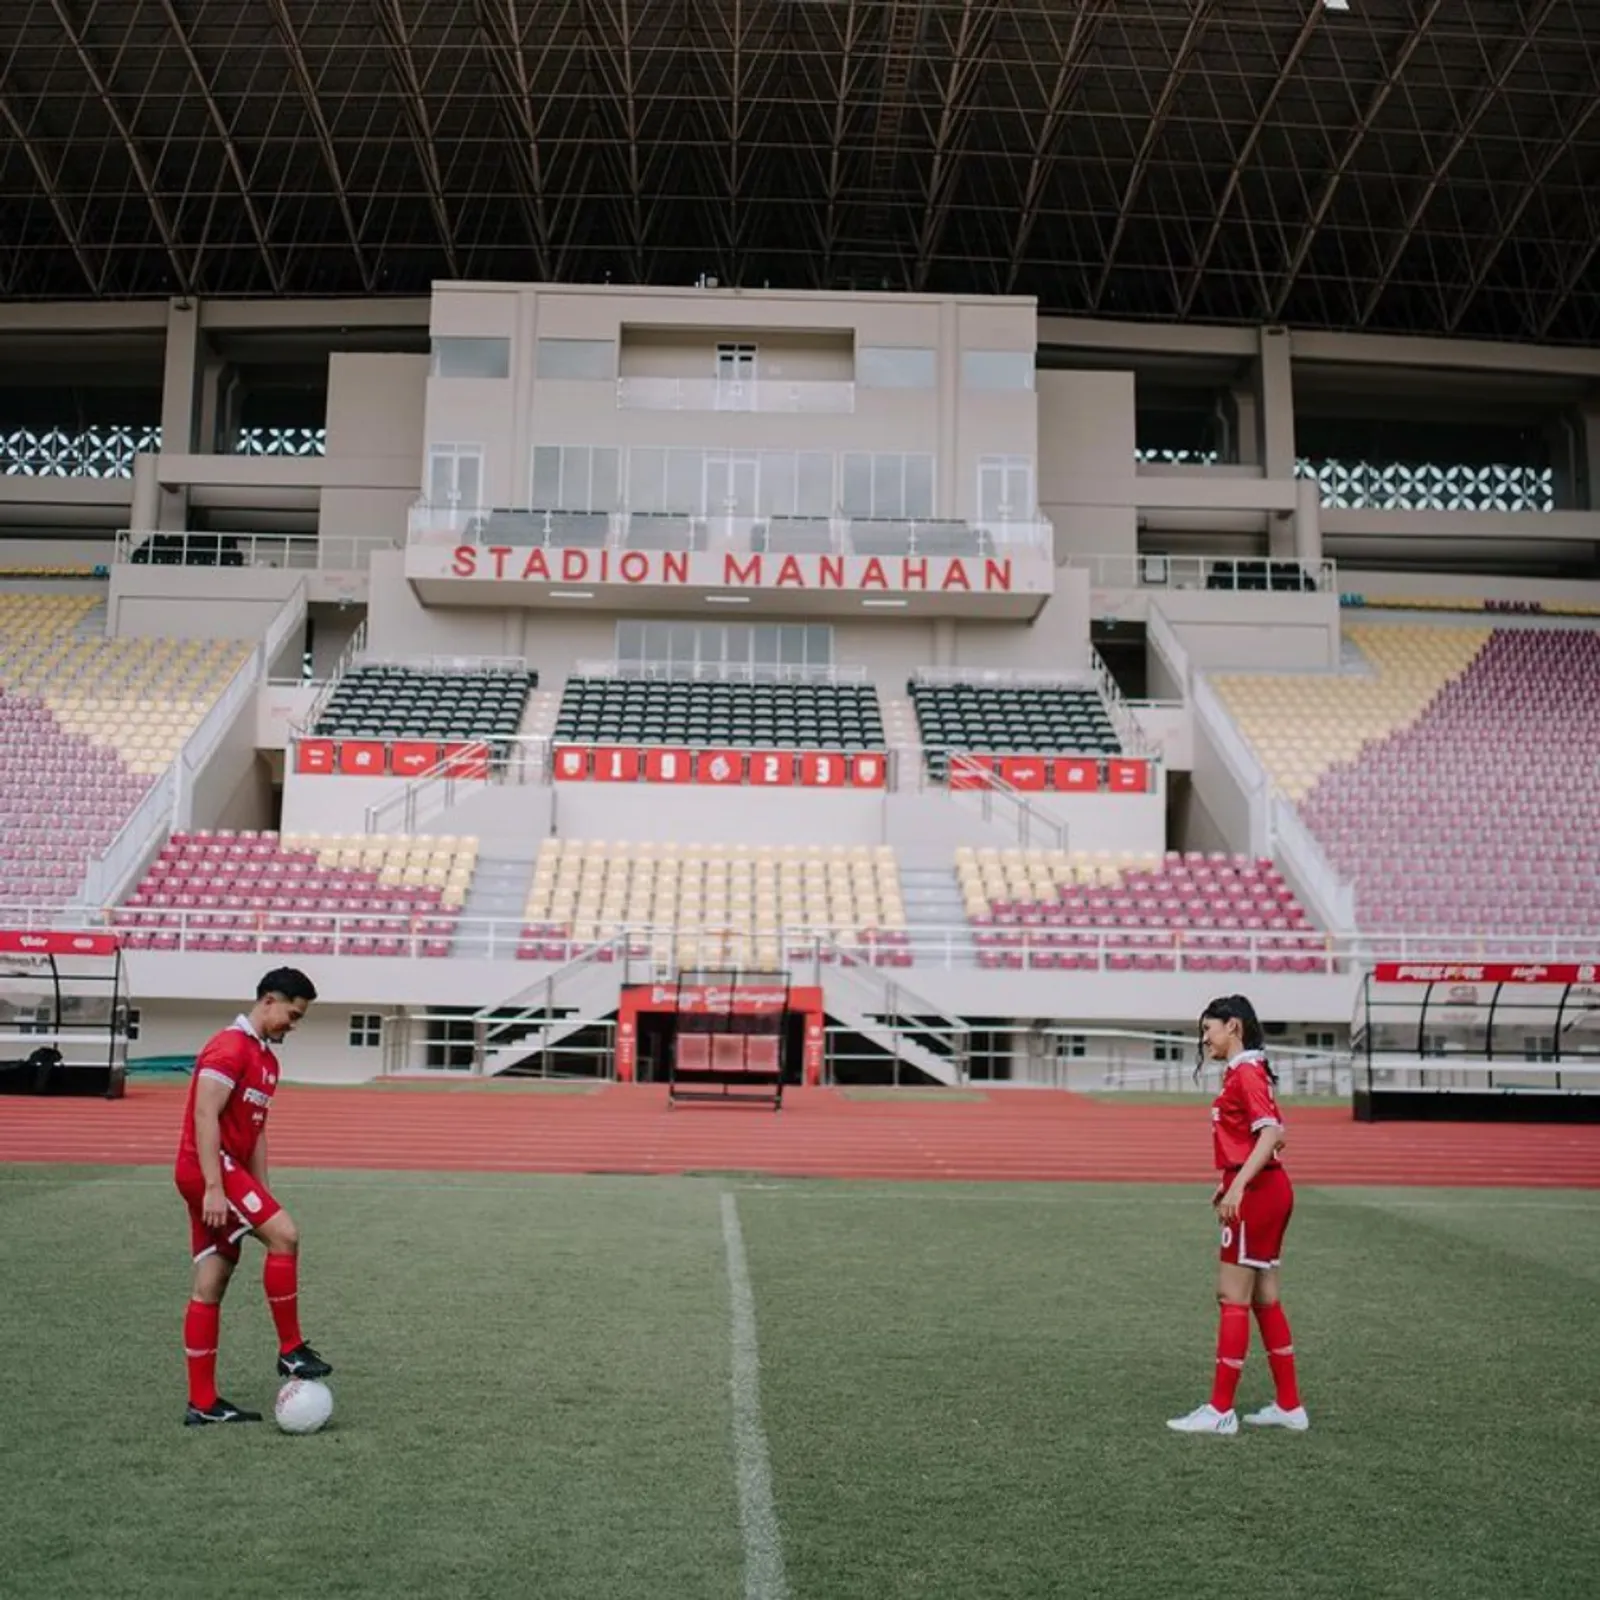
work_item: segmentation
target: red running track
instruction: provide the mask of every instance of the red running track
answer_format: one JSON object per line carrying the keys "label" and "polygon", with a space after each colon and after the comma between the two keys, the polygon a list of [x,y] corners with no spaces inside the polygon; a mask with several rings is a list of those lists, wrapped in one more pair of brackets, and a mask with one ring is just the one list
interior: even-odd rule
{"label": "red running track", "polygon": [[[282,1090],[271,1115],[273,1165],[328,1168],[647,1174],[722,1171],[833,1178],[1171,1182],[1204,1182],[1210,1175],[1210,1133],[1204,1107],[1102,1102],[1063,1092],[1012,1090],[956,1100],[853,1100],[833,1090],[794,1091],[779,1114],[760,1109],[688,1105],[669,1111],[659,1086],[609,1086],[578,1094],[499,1092],[464,1086],[456,1092],[365,1088]],[[1600,1126],[1356,1123],[1345,1106],[1292,1109],[1287,1163],[1298,1181],[1309,1184],[1600,1187]],[[166,1165],[173,1157],[182,1110],[183,1085],[135,1083],[123,1100],[0,1099],[0,1162]]]}

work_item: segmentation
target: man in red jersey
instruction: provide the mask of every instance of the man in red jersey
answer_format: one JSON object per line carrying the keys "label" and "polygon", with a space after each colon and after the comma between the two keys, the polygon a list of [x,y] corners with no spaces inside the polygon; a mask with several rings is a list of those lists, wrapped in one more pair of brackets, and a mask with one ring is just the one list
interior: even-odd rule
{"label": "man in red jersey", "polygon": [[198,1056],[187,1098],[174,1179],[189,1208],[194,1266],[193,1285],[183,1327],[189,1389],[185,1426],[260,1421],[261,1414],[244,1410],[218,1397],[215,1375],[221,1304],[240,1254],[240,1239],[253,1232],[266,1248],[263,1282],[279,1341],[278,1373],[285,1378],[321,1379],[333,1370],[301,1336],[298,1319],[298,1230],[269,1189],[265,1123],[280,1073],[271,1045],[282,1042],[304,1016],[317,991],[303,972],[279,967],[261,978],[254,1007],[208,1041]]}

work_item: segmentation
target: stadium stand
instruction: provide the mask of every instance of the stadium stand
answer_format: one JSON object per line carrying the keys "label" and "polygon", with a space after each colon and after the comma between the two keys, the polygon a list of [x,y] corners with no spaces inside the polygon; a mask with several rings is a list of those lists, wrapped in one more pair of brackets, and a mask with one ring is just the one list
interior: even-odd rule
{"label": "stadium stand", "polygon": [[1120,856],[1104,853],[959,847],[955,870],[982,967],[1097,970],[1102,946],[1110,970],[1225,972],[1311,972],[1326,970],[1325,941],[1272,861],[1231,854],[1168,851],[1162,855]]}
{"label": "stadium stand", "polygon": [[46,706],[63,732],[117,752],[130,772],[148,777],[165,770],[218,694],[247,658],[249,647],[232,640],[179,640],[137,637],[106,638],[89,628],[98,599],[92,595],[0,594],[0,682],[12,693],[30,696]]}
{"label": "stadium stand", "polygon": [[555,729],[557,741],[594,744],[766,747],[847,751],[884,748],[883,722],[874,689],[868,684],[746,683],[653,680],[579,676],[568,679]]}
{"label": "stadium stand", "polygon": [[315,723],[314,732],[320,736],[364,738],[416,738],[442,740],[506,740],[517,733],[538,675],[530,671],[509,669],[442,671],[396,665],[365,665],[354,668],[340,679]]}
{"label": "stadium stand", "polygon": [[1586,630],[1499,630],[1486,637],[1471,660],[1410,723],[1364,745],[1357,756],[1326,771],[1301,805],[1303,816],[1339,872],[1356,884],[1358,923],[1366,930],[1466,933],[1490,927],[1500,934],[1583,934],[1600,924],[1600,834],[1594,823],[1594,777],[1600,756],[1600,636]]}
{"label": "stadium stand", "polygon": [[105,639],[100,633],[95,594],[0,593],[0,902],[42,908],[69,903],[82,883],[87,861],[105,851],[155,775],[164,771],[248,652],[234,641],[177,641],[140,638]]}
{"label": "stadium stand", "polygon": [[907,686],[917,716],[921,742],[927,750],[929,770],[937,778],[944,777],[948,752],[1041,755],[1117,755],[1122,748],[1099,693],[1093,688],[1050,685],[1006,685],[931,683],[912,679]]}
{"label": "stadium stand", "polygon": [[1372,669],[1370,675],[1218,675],[1212,680],[1217,692],[1258,755],[1274,786],[1295,802],[1302,800],[1330,768],[1356,760],[1364,749],[1417,720],[1451,680],[1464,672],[1489,639],[1491,630],[1420,625],[1369,626],[1347,625],[1343,632]]}
{"label": "stadium stand", "polygon": [[520,956],[525,959],[564,959],[569,943],[612,939],[630,927],[654,930],[641,953],[683,967],[729,963],[768,968],[779,966],[781,938],[790,950],[821,934],[823,947],[871,947],[879,965],[908,965],[905,913],[895,853],[890,847],[757,846],[727,847],[547,839],[541,847],[527,901]]}
{"label": "stadium stand", "polygon": [[478,853],[477,839],[456,837],[277,835],[266,831],[174,833],[127,902],[112,915],[131,947],[169,951],[442,957],[450,955],[458,916],[469,889]]}

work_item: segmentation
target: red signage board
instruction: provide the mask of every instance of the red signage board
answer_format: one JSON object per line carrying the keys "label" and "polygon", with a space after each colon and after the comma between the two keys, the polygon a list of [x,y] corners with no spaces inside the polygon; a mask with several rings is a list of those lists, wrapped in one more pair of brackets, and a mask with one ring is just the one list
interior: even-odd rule
{"label": "red signage board", "polygon": [[0,930],[0,952],[36,955],[109,955],[117,950],[119,942],[114,934],[40,929],[36,930]]}
{"label": "red signage board", "polygon": [[1600,980],[1600,956],[1592,963],[1490,962],[1486,963],[1382,962],[1375,964],[1373,975],[1375,982],[1396,984],[1419,983],[1554,985],[1590,984]]}
{"label": "red signage board", "polygon": [[557,782],[608,781],[729,787],[740,786],[884,789],[887,783],[887,757],[881,752],[794,751],[790,750],[692,749],[673,747],[580,746],[562,745],[553,752],[552,773]]}

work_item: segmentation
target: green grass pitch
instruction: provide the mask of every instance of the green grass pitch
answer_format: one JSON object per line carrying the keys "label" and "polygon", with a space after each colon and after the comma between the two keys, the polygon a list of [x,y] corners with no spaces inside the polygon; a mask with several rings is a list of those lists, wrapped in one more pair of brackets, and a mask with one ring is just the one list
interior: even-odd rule
{"label": "green grass pitch", "polygon": [[[0,1405],[0,1594],[10,1600],[511,1596],[735,1600],[745,1594],[721,1194],[734,1193],[747,1256],[761,1360],[760,1399],[787,1593],[794,1600],[1051,1597],[1516,1600],[1600,1595],[1600,1192],[1302,1189],[1285,1284],[1314,1431],[1302,1437],[1179,1438],[1161,1424],[1205,1397],[1212,1357],[1214,1236],[1205,1189],[1100,1186],[900,1185],[725,1178],[633,1179],[282,1171],[277,1186],[307,1235],[302,1290],[306,1331],[335,1362],[336,1420],[324,1435],[291,1439],[272,1428],[183,1430],[180,1322],[187,1281],[185,1216],[163,1170],[0,1167],[0,1341],[9,1369]],[[273,1345],[252,1244],[223,1319],[221,1388],[234,1401],[270,1410]],[[1240,1398],[1249,1407],[1268,1397],[1266,1362],[1254,1345]]]}

